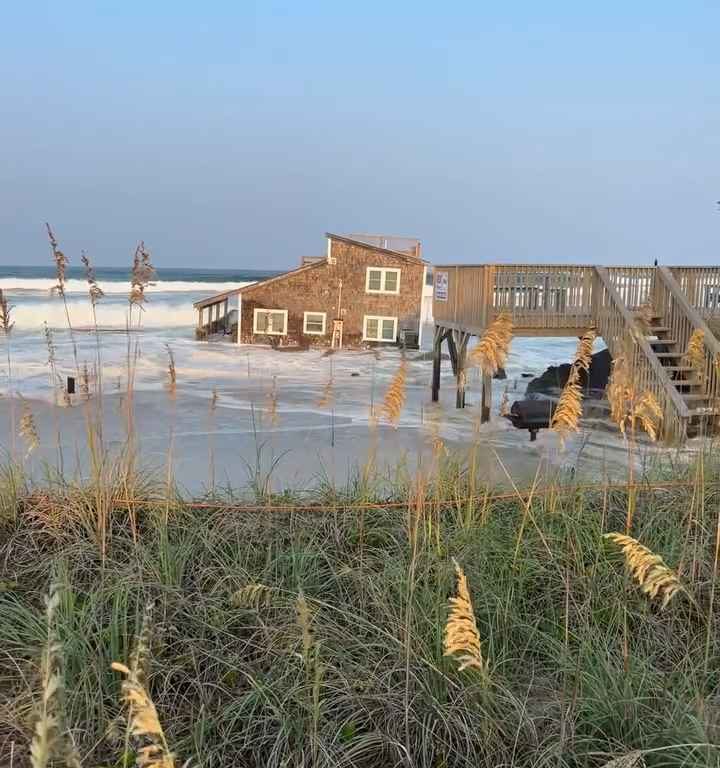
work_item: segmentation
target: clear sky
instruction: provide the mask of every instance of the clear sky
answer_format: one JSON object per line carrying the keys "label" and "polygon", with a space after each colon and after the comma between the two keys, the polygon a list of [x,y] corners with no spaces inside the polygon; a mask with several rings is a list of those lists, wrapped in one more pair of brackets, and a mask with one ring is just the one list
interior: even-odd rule
{"label": "clear sky", "polygon": [[49,259],[41,223],[50,219],[74,264],[83,246],[101,266],[126,263],[137,239],[144,238],[159,266],[283,268],[296,265],[299,256],[323,252],[323,232],[383,232],[420,237],[429,261],[583,261],[613,263],[720,263],[720,23],[720,2],[687,0],[433,2],[183,1],[26,0],[3,3],[0,20],[0,264],[40,264]]}

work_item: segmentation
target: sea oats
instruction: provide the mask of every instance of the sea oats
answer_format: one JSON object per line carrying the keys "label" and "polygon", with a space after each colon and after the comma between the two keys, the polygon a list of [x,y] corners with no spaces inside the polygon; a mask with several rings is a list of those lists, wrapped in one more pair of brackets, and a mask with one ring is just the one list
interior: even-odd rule
{"label": "sea oats", "polygon": [[457,581],[456,595],[449,600],[450,610],[444,632],[444,656],[454,656],[459,663],[458,671],[470,668],[476,668],[485,673],[486,666],[482,653],[480,638],[466,577],[458,562],[453,560]]}
{"label": "sea oats", "polygon": [[682,589],[681,583],[675,572],[668,567],[660,556],[654,553],[631,536],[613,532],[603,535],[622,549],[628,566],[641,589],[651,600],[657,598],[661,600],[661,608],[665,608],[676,593]]}
{"label": "sea oats", "polygon": [[689,338],[687,349],[683,357],[683,364],[692,367],[697,374],[699,378],[703,378],[704,372],[705,358],[704,331],[700,329],[695,329]]}
{"label": "sea oats", "polygon": [[31,453],[39,447],[39,438],[33,414],[28,403],[23,398],[22,403],[22,413],[19,428],[19,433],[26,443],[26,456]]}
{"label": "sea oats", "polygon": [[469,354],[470,363],[479,367],[485,375],[495,375],[499,369],[504,367],[506,362],[512,337],[513,324],[511,316],[503,311],[489,326],[478,343]]}
{"label": "sea oats", "polygon": [[266,585],[259,583],[250,583],[233,593],[231,600],[232,605],[237,608],[252,609],[256,610],[269,603],[272,593],[272,588]]}
{"label": "sea oats", "polygon": [[157,275],[154,267],[151,262],[151,257],[149,252],[145,248],[144,242],[140,241],[134,253],[131,275],[131,287],[129,295],[129,301],[131,305],[142,305],[146,300],[145,291],[148,286],[154,285],[153,281]]}
{"label": "sea oats", "polygon": [[391,382],[385,395],[382,409],[382,413],[393,426],[397,427],[399,422],[406,398],[406,383],[408,368],[408,363],[403,355],[397,371]]}
{"label": "sea oats", "polygon": [[0,326],[6,336],[9,336],[12,331],[15,324],[12,320],[12,314],[13,306],[10,305],[2,289],[0,289]]}
{"label": "sea oats", "polygon": [[152,605],[148,605],[145,610],[140,632],[136,638],[135,646],[129,666],[116,662],[112,663],[111,668],[125,676],[121,686],[122,700],[128,711],[128,730],[135,743],[136,765],[140,768],[174,768],[175,763],[174,756],[170,750],[154,703],[146,687],[146,667],[149,660]]}
{"label": "sea oats", "polygon": [[592,350],[596,335],[595,329],[591,328],[582,335],[578,342],[575,359],[570,369],[568,377],[551,420],[551,429],[559,434],[563,442],[571,432],[578,432],[582,409],[582,389],[580,383],[580,376],[583,371],[588,374],[592,359]]}
{"label": "sea oats", "polygon": [[51,247],[56,269],[56,278],[57,282],[52,291],[62,296],[65,297],[65,292],[66,272],[68,264],[68,260],[64,253],[58,248],[58,243],[48,222],[46,226]]}
{"label": "sea oats", "polygon": [[98,284],[96,278],[95,271],[86,253],[83,251],[81,255],[81,261],[84,266],[86,279],[88,286],[88,291],[91,303],[95,307],[99,300],[103,298],[105,294]]}

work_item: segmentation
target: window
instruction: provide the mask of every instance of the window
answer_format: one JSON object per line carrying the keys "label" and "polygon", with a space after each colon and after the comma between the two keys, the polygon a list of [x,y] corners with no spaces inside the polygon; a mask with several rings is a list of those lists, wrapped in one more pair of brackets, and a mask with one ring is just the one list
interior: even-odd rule
{"label": "window", "polygon": [[395,342],[397,335],[397,329],[398,319],[395,317],[388,317],[368,316],[364,316],[363,336],[363,340],[368,341]]}
{"label": "window", "polygon": [[308,334],[321,335],[325,334],[326,328],[326,313],[322,312],[305,312],[304,316],[303,333]]}
{"label": "window", "polygon": [[253,334],[278,335],[287,335],[287,322],[288,310],[281,310],[254,309],[254,317]]}
{"label": "window", "polygon": [[366,273],[366,293],[388,293],[399,294],[400,273],[400,269],[390,268],[378,268],[368,267]]}

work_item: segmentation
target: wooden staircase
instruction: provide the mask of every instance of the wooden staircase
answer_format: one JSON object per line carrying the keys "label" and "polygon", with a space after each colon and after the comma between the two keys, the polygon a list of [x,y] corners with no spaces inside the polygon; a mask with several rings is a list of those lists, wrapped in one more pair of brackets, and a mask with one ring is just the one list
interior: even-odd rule
{"label": "wooden staircase", "polygon": [[[514,336],[580,336],[589,328],[594,326],[614,359],[628,356],[634,389],[639,393],[651,392],[662,410],[662,438],[667,441],[680,444],[689,436],[715,431],[720,421],[720,343],[706,322],[720,322],[720,267],[676,267],[604,266],[553,264],[457,264],[434,267],[437,277],[442,276],[444,289],[434,295],[433,314],[435,325],[432,396],[435,401],[439,396],[441,345],[445,339],[452,352],[455,335],[466,341],[469,336],[480,337],[500,313],[512,315]],[[464,407],[465,360],[459,356],[453,368],[458,389],[457,408]],[[692,367],[685,361],[690,339],[699,331],[703,332],[699,358]],[[483,399],[482,420],[489,418],[491,385],[490,376],[483,373]],[[652,316],[639,316],[640,309],[652,307]]]}
{"label": "wooden staircase", "polygon": [[687,436],[692,436],[710,426],[719,412],[713,396],[709,393],[697,369],[686,363],[686,347],[681,347],[677,338],[673,338],[673,328],[665,323],[664,316],[653,310],[649,318],[641,312],[636,313],[636,321],[652,351],[667,375],[669,381],[679,397],[687,405]]}

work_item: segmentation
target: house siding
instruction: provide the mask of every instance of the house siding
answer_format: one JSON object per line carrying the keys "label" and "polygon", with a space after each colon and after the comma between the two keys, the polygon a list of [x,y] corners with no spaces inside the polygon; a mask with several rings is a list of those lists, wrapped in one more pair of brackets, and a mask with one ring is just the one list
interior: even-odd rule
{"label": "house siding", "polygon": [[[362,345],[364,315],[398,317],[398,334],[403,329],[419,332],[424,265],[420,260],[404,258],[370,247],[331,238],[331,255],[336,263],[332,264],[326,260],[305,269],[268,282],[249,287],[242,291],[240,334],[240,341],[244,343],[270,343],[284,345],[330,346],[333,322],[339,315],[338,306],[339,284],[342,280],[343,347]],[[284,336],[267,336],[252,333],[255,308],[288,310],[288,333]],[[400,269],[400,294],[366,294],[366,271],[369,266]],[[326,312],[326,332],[323,336],[303,333],[304,312]]]}

